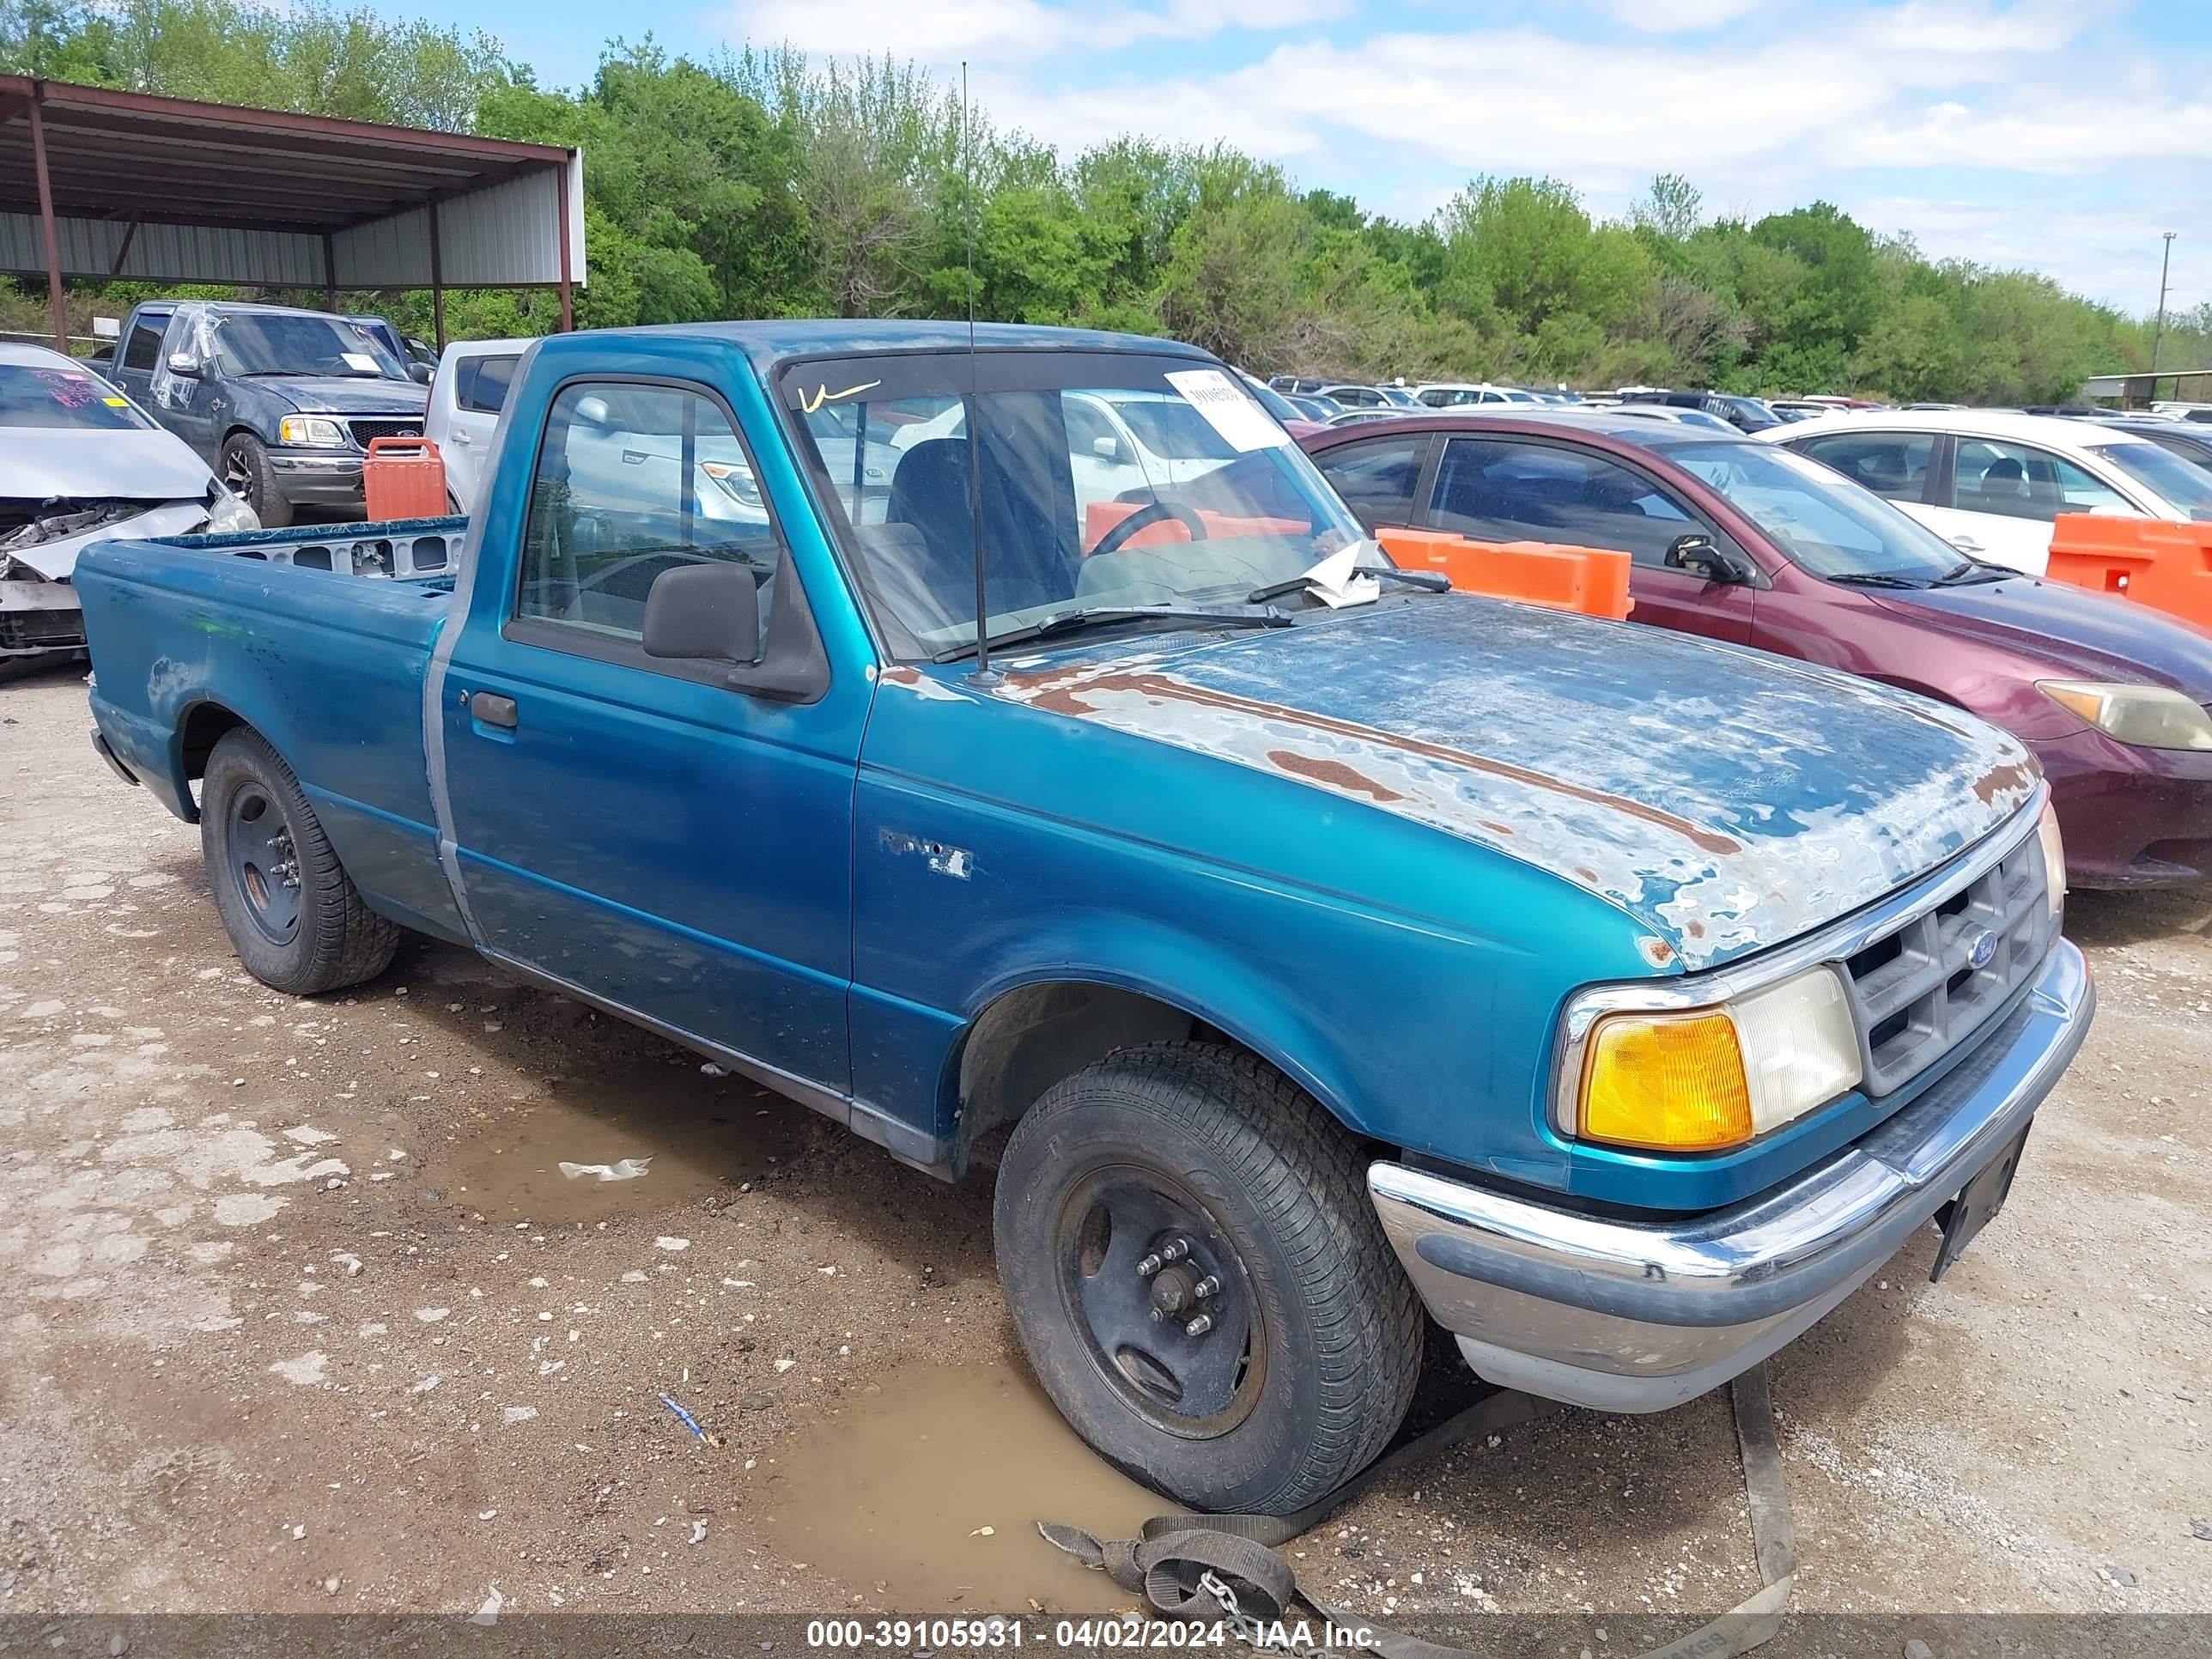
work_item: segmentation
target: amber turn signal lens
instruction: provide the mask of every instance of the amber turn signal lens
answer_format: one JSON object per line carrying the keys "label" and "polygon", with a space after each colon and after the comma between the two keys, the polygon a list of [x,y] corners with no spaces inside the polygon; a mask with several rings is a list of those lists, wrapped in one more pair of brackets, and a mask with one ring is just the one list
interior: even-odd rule
{"label": "amber turn signal lens", "polygon": [[1580,1132],[1587,1139],[1657,1151],[1703,1152],[1732,1147],[1749,1140],[1754,1133],[1751,1097],[1736,1030],[1728,1014],[1716,1012],[1687,1016],[1615,1015],[1599,1021],[1589,1039],[1582,1094]]}

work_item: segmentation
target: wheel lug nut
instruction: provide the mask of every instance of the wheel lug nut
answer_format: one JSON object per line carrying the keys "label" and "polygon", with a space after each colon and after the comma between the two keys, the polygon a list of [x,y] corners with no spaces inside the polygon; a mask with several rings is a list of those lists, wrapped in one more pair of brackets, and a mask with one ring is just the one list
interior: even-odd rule
{"label": "wheel lug nut", "polygon": [[1156,1253],[1146,1255],[1136,1266],[1136,1271],[1141,1278],[1150,1278],[1160,1271],[1164,1263],[1162,1255]]}
{"label": "wheel lug nut", "polygon": [[1218,1292],[1221,1287],[1220,1281],[1218,1276],[1209,1274],[1200,1279],[1194,1287],[1194,1296],[1201,1299],[1212,1297]]}
{"label": "wheel lug nut", "polygon": [[1173,1262],[1182,1260],[1189,1254],[1190,1247],[1187,1240],[1177,1238],[1165,1246],[1159,1254],[1159,1259],[1166,1262]]}
{"label": "wheel lug nut", "polygon": [[1194,1338],[1202,1336],[1213,1328],[1213,1320],[1210,1315],[1201,1313],[1188,1322],[1184,1327],[1185,1334]]}

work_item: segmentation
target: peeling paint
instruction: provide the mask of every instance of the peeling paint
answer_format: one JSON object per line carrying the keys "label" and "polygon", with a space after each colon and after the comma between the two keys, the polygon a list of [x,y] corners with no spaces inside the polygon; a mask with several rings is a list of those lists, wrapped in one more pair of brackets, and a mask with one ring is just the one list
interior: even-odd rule
{"label": "peeling paint", "polygon": [[1682,636],[1466,598],[1339,618],[1197,646],[1063,653],[1019,665],[994,696],[1221,758],[1444,830],[1559,875],[1622,908],[1645,924],[1644,957],[1656,967],[1704,968],[1797,936],[1909,882],[2008,821],[2033,797],[2039,773],[2015,739],[1960,712],[1827,671]]}
{"label": "peeling paint", "polygon": [[895,855],[919,854],[932,872],[962,881],[971,878],[974,868],[974,858],[971,850],[920,838],[902,832],[884,829],[880,833],[880,842],[886,851]]}

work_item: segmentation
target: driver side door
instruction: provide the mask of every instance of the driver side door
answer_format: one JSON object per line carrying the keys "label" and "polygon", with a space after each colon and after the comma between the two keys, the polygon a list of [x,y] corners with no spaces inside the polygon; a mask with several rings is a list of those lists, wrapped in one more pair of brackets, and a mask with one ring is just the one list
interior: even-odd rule
{"label": "driver side door", "polygon": [[[846,1009],[851,945],[850,840],[858,732],[833,698],[781,702],[732,688],[726,664],[649,658],[641,646],[646,600],[657,575],[706,561],[738,563],[754,575],[765,635],[782,624],[813,625],[766,507],[738,514],[715,501],[708,457],[747,455],[729,408],[708,387],[672,380],[574,380],[556,392],[542,424],[516,570],[497,557],[478,562],[514,578],[503,594],[473,594],[441,692],[444,765],[457,857],[473,932],[490,953],[669,1030],[842,1093],[848,1079]],[[489,524],[524,517],[494,503]]]}

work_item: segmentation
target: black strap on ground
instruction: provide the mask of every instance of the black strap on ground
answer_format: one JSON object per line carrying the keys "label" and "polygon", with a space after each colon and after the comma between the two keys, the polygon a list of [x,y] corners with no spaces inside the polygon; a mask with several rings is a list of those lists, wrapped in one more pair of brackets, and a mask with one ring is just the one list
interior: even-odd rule
{"label": "black strap on ground", "polygon": [[[1488,1396],[1401,1447],[1316,1504],[1287,1516],[1169,1514],[1148,1519],[1136,1539],[1103,1540],[1074,1526],[1038,1522],[1046,1540],[1111,1577],[1165,1617],[1230,1620],[1249,1641],[1260,1626],[1294,1620],[1301,1603],[1342,1629],[1365,1627],[1370,1650],[1386,1659],[1468,1659],[1468,1651],[1387,1629],[1311,1595],[1279,1549],[1397,1470],[1467,1439],[1522,1425],[1558,1408],[1553,1402],[1507,1389]],[[1796,1555],[1786,1486],[1764,1367],[1754,1367],[1730,1385],[1761,1590],[1693,1632],[1647,1654],[1641,1659],[1729,1659],[1764,1644],[1778,1632],[1794,1584]]]}

